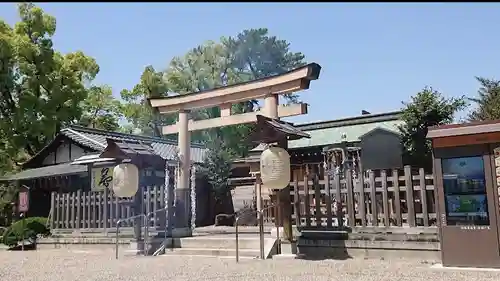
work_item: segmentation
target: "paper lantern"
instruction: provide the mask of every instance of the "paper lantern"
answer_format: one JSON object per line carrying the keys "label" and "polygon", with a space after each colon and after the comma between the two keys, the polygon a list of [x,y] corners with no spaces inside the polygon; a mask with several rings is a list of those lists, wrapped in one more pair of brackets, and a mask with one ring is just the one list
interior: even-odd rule
{"label": "paper lantern", "polygon": [[262,152],[260,160],[260,169],[261,179],[263,184],[265,188],[272,189],[282,189],[288,186],[290,181],[290,156],[286,150],[282,148],[278,147],[270,147]]}
{"label": "paper lantern", "polygon": [[120,164],[114,167],[113,172],[113,191],[116,197],[131,197],[135,195],[139,187],[139,171],[136,165],[128,163]]}

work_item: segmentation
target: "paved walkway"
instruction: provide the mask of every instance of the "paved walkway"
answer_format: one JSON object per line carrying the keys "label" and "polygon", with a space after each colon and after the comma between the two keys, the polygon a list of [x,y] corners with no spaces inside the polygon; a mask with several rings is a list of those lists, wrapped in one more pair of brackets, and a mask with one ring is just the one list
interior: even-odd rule
{"label": "paved walkway", "polygon": [[114,260],[114,252],[109,250],[40,250],[28,252],[14,252],[0,251],[0,280],[32,281],[91,281],[95,280],[110,281],[126,281],[130,280],[151,281],[178,280],[193,281],[197,280],[250,281],[286,280],[295,281],[301,280],[322,281],[380,281],[384,280],[413,281],[427,281],[431,280],[452,281],[490,281],[500,281],[500,272],[456,271],[431,268],[431,264],[412,260],[397,260],[361,259],[310,261],[296,260],[243,260],[238,264],[232,259],[173,256],[146,257],[140,256],[123,256],[118,260]]}

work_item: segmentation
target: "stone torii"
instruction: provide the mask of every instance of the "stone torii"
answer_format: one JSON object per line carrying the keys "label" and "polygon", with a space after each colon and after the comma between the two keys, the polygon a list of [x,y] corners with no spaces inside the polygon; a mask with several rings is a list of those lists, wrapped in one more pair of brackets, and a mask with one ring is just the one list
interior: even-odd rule
{"label": "stone torii", "polygon": [[[176,197],[184,207],[184,214],[189,213],[189,188],[190,158],[190,132],[193,131],[239,124],[253,123],[257,121],[258,114],[277,119],[285,117],[307,114],[308,105],[304,103],[285,105],[279,105],[279,95],[286,94],[308,89],[311,81],[318,79],[321,68],[319,64],[311,63],[282,74],[238,84],[188,94],[154,98],[149,99],[150,105],[161,114],[179,113],[177,124],[162,127],[161,131],[163,135],[178,133],[178,142],[180,165],[178,183],[175,191]],[[239,114],[232,114],[231,109],[233,104],[254,99],[264,99],[263,111],[259,111]],[[195,121],[189,120],[188,113],[192,110],[219,107],[221,111],[221,117]],[[188,228],[190,223],[186,220],[180,224],[177,221],[177,226]]]}

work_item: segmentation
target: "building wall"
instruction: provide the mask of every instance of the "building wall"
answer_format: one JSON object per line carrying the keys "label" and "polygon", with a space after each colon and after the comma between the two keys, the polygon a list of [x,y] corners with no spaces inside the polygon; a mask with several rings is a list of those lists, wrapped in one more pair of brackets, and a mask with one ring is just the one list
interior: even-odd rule
{"label": "building wall", "polygon": [[377,130],[362,139],[360,145],[362,149],[361,157],[364,169],[384,169],[401,168],[403,167],[402,158],[402,150],[399,135],[389,132],[381,130]]}
{"label": "building wall", "polygon": [[71,142],[67,140],[61,144],[55,151],[50,153],[42,162],[44,166],[51,165],[66,163],[70,162],[84,155],[88,154],[97,153],[93,151],[87,151],[80,147],[76,145],[71,143]]}

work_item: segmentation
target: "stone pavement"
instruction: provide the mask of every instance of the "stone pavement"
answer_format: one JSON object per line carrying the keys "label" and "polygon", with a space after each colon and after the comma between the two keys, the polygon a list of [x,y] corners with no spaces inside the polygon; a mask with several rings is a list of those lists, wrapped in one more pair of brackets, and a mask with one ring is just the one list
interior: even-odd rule
{"label": "stone pavement", "polygon": [[500,271],[493,272],[433,269],[431,264],[415,260],[405,260],[357,259],[310,261],[302,260],[259,260],[245,259],[237,263],[232,259],[227,258],[172,256],[147,257],[141,256],[121,256],[119,260],[114,260],[114,252],[110,250],[78,250],[58,249],[23,252],[14,252],[0,251],[0,280],[32,281],[90,281],[94,280],[119,281],[137,280],[146,281],[182,280],[189,281],[201,280],[246,281],[290,280],[333,281],[380,281],[384,280],[413,281],[427,281],[431,280],[454,281],[466,280],[485,281],[500,281]]}

